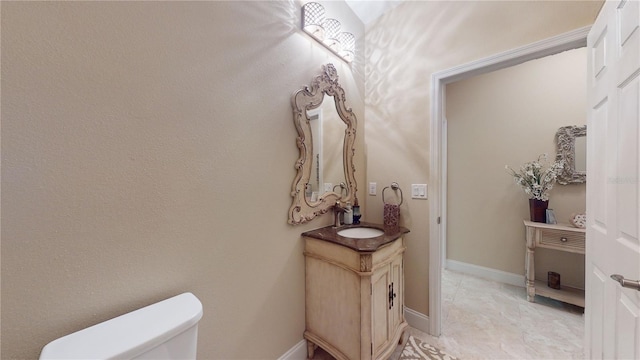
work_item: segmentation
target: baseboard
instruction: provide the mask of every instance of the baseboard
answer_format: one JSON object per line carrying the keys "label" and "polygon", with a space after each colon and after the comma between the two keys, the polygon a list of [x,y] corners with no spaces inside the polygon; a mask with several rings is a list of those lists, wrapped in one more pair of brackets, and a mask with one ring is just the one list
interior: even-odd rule
{"label": "baseboard", "polygon": [[306,340],[303,339],[284,354],[277,360],[307,360],[307,345]]}
{"label": "baseboard", "polygon": [[429,318],[428,316],[409,308],[405,306],[404,309],[404,313],[405,319],[410,326],[423,332],[429,333]]}
{"label": "baseboard", "polygon": [[449,259],[447,259],[445,263],[445,268],[463,273],[472,275],[497,282],[504,283],[525,288],[525,276],[511,273],[476,265],[461,262]]}

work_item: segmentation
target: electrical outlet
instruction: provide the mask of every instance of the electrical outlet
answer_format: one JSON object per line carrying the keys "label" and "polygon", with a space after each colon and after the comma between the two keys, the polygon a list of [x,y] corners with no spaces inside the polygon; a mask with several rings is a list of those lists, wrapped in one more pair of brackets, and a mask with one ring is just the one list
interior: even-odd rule
{"label": "electrical outlet", "polygon": [[411,187],[411,195],[413,199],[427,199],[427,184],[412,184]]}
{"label": "electrical outlet", "polygon": [[369,185],[369,195],[371,195],[375,196],[377,192],[377,184],[374,182],[370,182]]}

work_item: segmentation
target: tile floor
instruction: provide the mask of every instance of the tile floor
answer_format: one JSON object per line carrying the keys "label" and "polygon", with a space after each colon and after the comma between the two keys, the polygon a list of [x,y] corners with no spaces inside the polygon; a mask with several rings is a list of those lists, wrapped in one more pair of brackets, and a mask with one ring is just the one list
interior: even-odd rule
{"label": "tile floor", "polygon": [[[534,303],[527,302],[525,288],[485,280],[471,275],[445,270],[442,283],[443,299],[442,335],[436,338],[410,327],[408,333],[462,360],[484,359],[583,359],[584,318],[583,308],[537,296]],[[314,359],[329,360],[334,359],[321,349],[317,349]],[[403,346],[399,346],[390,359],[398,359]]]}

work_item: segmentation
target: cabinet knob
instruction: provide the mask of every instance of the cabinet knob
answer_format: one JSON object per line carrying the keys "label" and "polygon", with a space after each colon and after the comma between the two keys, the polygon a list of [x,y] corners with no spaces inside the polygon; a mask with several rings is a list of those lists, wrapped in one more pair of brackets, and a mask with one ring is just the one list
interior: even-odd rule
{"label": "cabinet knob", "polygon": [[560,241],[564,243],[568,241],[569,240],[565,237],[561,237],[560,240]]}

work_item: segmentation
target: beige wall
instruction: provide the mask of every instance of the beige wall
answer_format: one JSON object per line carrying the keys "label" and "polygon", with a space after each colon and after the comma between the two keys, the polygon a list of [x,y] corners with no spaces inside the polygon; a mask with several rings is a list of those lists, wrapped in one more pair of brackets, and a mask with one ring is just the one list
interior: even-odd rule
{"label": "beige wall", "polygon": [[[518,1],[506,2],[500,1],[456,2],[450,1],[416,2],[412,1],[403,3],[367,27],[365,42],[366,56],[366,88],[365,101],[367,122],[365,127],[367,170],[367,182],[378,182],[379,188],[396,180],[407,193],[412,183],[427,183],[429,178],[429,162],[430,82],[432,73],[592,24],[601,5],[602,1],[570,1],[566,2]],[[407,200],[401,209],[401,221],[412,231],[407,237],[408,248],[405,265],[407,306],[424,314],[428,314],[428,200]],[[382,221],[382,200],[379,192],[375,197],[368,196],[365,220]]]}
{"label": "beige wall", "polygon": [[[556,148],[554,137],[559,127],[570,125],[582,125],[586,123],[586,47],[550,56],[447,85],[447,134],[448,138],[447,257],[449,259],[517,274],[524,275],[524,227],[521,219],[529,219],[528,197],[505,170],[505,164],[517,170],[522,163],[535,160],[539,154],[547,153],[551,162],[555,159]],[[546,279],[546,272],[552,270],[561,273],[563,284],[584,287],[584,256],[541,250],[537,252],[536,277]],[[550,193],[549,207],[553,209],[559,222],[568,224],[570,214],[585,211],[585,184],[563,186],[556,184]]]}
{"label": "beige wall", "polygon": [[[322,64],[334,62],[359,122],[359,134],[356,146],[356,174],[365,221],[381,221],[381,196],[367,197],[365,177],[383,187],[397,180],[407,194],[411,183],[428,182],[429,84],[431,73],[592,23],[601,2],[406,2],[369,26],[366,40],[358,42],[357,62],[348,67],[299,31],[299,5],[295,1],[178,3],[174,2],[111,2],[1,3],[2,65],[2,359],[35,358],[45,343],[62,335],[184,291],[192,291],[203,301],[205,314],[200,327],[199,358],[277,358],[299,341],[304,327],[304,272],[300,232],[330,223],[330,215],[304,226],[294,227],[285,224],[297,152],[289,95],[317,74]],[[402,210],[403,223],[410,228],[406,265],[407,307],[428,313],[428,201],[406,200]],[[341,18],[359,38],[362,27],[342,2],[329,2],[327,7]]]}
{"label": "beige wall", "polygon": [[[192,291],[204,304],[204,316],[200,324],[198,357],[204,359],[278,358],[302,339],[304,327],[304,265],[300,232],[331,223],[330,214],[305,226],[290,226],[286,223],[297,155],[290,96],[320,72],[322,64],[334,63],[359,123],[358,134],[364,134],[364,87],[362,57],[350,67],[299,31],[299,3],[291,1],[265,2],[2,2],[2,248],[2,359],[37,358],[43,345],[60,336],[185,291]],[[364,27],[342,2],[335,4],[342,19],[361,40]],[[356,176],[361,188],[365,177],[363,138],[356,142]]]}

